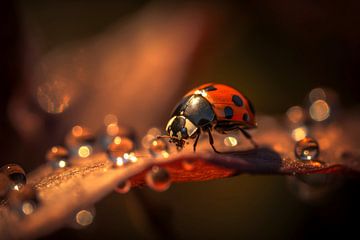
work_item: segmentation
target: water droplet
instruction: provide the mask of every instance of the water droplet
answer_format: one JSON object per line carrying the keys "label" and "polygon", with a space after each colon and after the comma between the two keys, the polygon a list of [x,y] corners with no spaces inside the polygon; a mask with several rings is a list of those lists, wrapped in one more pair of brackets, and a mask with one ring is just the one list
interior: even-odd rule
{"label": "water droplet", "polygon": [[170,175],[166,169],[158,166],[153,166],[147,173],[145,177],[145,180],[148,186],[154,190],[160,192],[167,190],[170,186],[171,184],[171,180]]}
{"label": "water droplet", "polygon": [[159,139],[155,138],[153,139],[152,139],[150,143],[149,150],[150,154],[154,157],[162,157],[166,158],[169,157],[169,152],[168,143],[163,139]]}
{"label": "water droplet", "polygon": [[12,191],[10,192],[8,200],[10,208],[21,216],[31,215],[39,206],[40,203],[36,189],[33,186],[27,185],[18,191]]}
{"label": "water droplet", "polygon": [[72,128],[71,132],[67,135],[66,140],[66,144],[68,147],[72,156],[73,155],[83,158],[87,158],[92,154],[93,150],[93,146],[95,142],[96,139],[94,135],[88,128],[78,125],[77,125]]}
{"label": "water droplet", "polygon": [[224,138],[224,142],[225,146],[230,147],[234,147],[238,145],[238,141],[235,137],[231,136],[228,136]]}
{"label": "water droplet", "polygon": [[26,176],[25,172],[22,168],[22,167],[16,164],[7,164],[2,167],[0,171],[6,175],[10,181],[10,189],[19,191],[26,183]]}
{"label": "water droplet", "polygon": [[131,188],[131,182],[130,180],[127,180],[119,182],[116,188],[115,189],[116,192],[123,194],[129,192]]}
{"label": "water droplet", "polygon": [[123,127],[114,122],[107,125],[104,130],[100,136],[99,141],[100,139],[100,143],[103,149],[106,150],[108,146],[113,140],[116,137],[125,137],[133,141],[133,142],[135,146],[135,140],[136,140],[134,132],[131,129]]}
{"label": "water droplet", "polygon": [[125,164],[127,160],[131,161],[131,156],[129,156],[129,152],[133,151],[134,146],[133,142],[129,139],[125,137],[115,136],[112,140],[110,144],[108,145],[107,150],[107,154],[109,158],[115,165],[120,166],[124,165]]}
{"label": "water droplet", "polygon": [[47,152],[46,157],[47,160],[54,170],[55,169],[62,168],[66,167],[70,165],[69,160],[69,153],[67,149],[65,147],[61,146],[54,146]]}
{"label": "water droplet", "polygon": [[295,156],[300,160],[317,160],[317,159],[319,155],[319,147],[318,142],[314,139],[309,137],[305,137],[305,138],[297,142],[295,146]]}

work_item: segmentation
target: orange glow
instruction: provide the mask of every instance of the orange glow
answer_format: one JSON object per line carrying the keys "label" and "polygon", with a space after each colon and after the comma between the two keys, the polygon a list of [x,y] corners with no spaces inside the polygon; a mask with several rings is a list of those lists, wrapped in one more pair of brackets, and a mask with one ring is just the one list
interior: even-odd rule
{"label": "orange glow", "polygon": [[112,124],[107,125],[107,129],[106,130],[108,135],[113,136],[114,136],[119,133],[119,128],[117,124],[115,123],[110,123]]}
{"label": "orange glow", "polygon": [[305,138],[307,134],[307,131],[305,127],[301,127],[294,129],[292,132],[292,137],[295,141],[299,141]]}
{"label": "orange glow", "polygon": [[55,146],[51,148],[51,152],[53,153],[57,153],[58,151],[58,147],[55,147]]}
{"label": "orange glow", "polygon": [[122,140],[121,137],[117,136],[116,136],[113,141],[115,144],[120,144]]}
{"label": "orange glow", "polygon": [[83,134],[83,130],[84,131],[82,127],[78,125],[77,125],[72,128],[72,132],[73,136],[78,137],[79,137]]}

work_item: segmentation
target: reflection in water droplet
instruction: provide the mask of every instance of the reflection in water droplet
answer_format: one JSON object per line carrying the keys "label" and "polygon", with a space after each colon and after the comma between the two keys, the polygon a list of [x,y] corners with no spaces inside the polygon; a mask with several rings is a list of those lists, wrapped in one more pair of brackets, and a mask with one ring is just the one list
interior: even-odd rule
{"label": "reflection in water droplet", "polygon": [[93,146],[95,142],[95,137],[89,129],[79,125],[75,125],[72,129],[70,133],[66,136],[66,144],[69,149],[71,154],[77,156],[81,158],[86,158],[90,156],[92,154],[93,150]]}
{"label": "reflection in water droplet", "polygon": [[7,164],[2,167],[0,171],[7,176],[10,181],[10,189],[18,191],[23,188],[27,181],[25,172],[22,167],[16,164]]}
{"label": "reflection in water droplet", "polygon": [[31,185],[27,185],[18,191],[12,191],[10,192],[8,200],[10,208],[21,216],[24,216],[32,214],[38,207],[40,203],[36,189],[32,186]]}
{"label": "reflection in water droplet", "polygon": [[56,114],[64,112],[68,108],[70,103],[71,97],[69,86],[63,81],[57,80],[52,81],[47,81],[41,84],[37,89],[37,100],[39,104],[43,110],[49,113]]}
{"label": "reflection in water droplet", "polygon": [[224,144],[228,147],[234,147],[238,145],[238,142],[236,138],[231,136],[228,136],[224,138]]}
{"label": "reflection in water droplet", "polygon": [[166,190],[170,187],[171,183],[171,180],[170,175],[166,169],[158,166],[153,166],[147,173],[145,179],[148,186],[154,190],[157,191],[161,192]]}
{"label": "reflection in water droplet", "polygon": [[92,211],[88,210],[80,210],[76,215],[75,220],[76,218],[76,223],[83,227],[85,227],[89,225],[93,222],[95,215]]}
{"label": "reflection in water droplet", "polygon": [[153,138],[150,143],[149,150],[150,154],[154,157],[161,157],[161,156],[165,158],[169,157],[169,152],[168,143],[163,139],[161,139]]}
{"label": "reflection in water droplet", "polygon": [[304,121],[305,115],[303,108],[299,106],[292,106],[294,107],[290,107],[287,111],[286,114],[289,121],[295,124],[300,124]]}
{"label": "reflection in water droplet", "polygon": [[313,120],[318,121],[323,121],[327,119],[330,115],[330,108],[328,104],[323,100],[318,100],[313,103],[312,104],[309,109],[310,116]]}
{"label": "reflection in water droplet", "polygon": [[291,134],[293,139],[296,141],[299,141],[305,138],[307,134],[307,130],[306,127],[302,127],[304,126],[300,127],[294,129]]}
{"label": "reflection in water droplet", "polygon": [[113,138],[111,142],[108,146],[106,151],[109,158],[115,165],[116,166],[121,166],[129,162],[136,161],[134,158],[135,156],[131,155],[130,157],[129,152],[133,151],[134,145],[133,143],[129,138],[117,136]]}
{"label": "reflection in water droplet", "polygon": [[47,160],[54,169],[63,168],[69,165],[69,161],[68,163],[69,158],[69,154],[68,150],[64,147],[60,146],[54,146],[47,152],[46,157]]}
{"label": "reflection in water droplet", "polygon": [[318,142],[314,139],[309,137],[305,137],[305,138],[297,142],[295,146],[295,156],[300,160],[317,160],[319,155],[319,147]]}
{"label": "reflection in water droplet", "polygon": [[119,183],[118,184],[116,188],[115,189],[116,192],[123,194],[129,192],[131,188],[131,181],[127,180],[126,181],[122,181]]}

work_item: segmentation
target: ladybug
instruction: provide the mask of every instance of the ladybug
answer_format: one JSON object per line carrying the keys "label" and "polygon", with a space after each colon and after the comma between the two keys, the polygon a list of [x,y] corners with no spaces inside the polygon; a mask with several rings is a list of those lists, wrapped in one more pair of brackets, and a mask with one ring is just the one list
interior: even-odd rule
{"label": "ladybug", "polygon": [[222,134],[232,131],[238,130],[256,147],[258,146],[246,130],[256,128],[255,115],[255,111],[253,106],[249,99],[244,96],[241,92],[229,86],[222,84],[208,83],[192,90],[185,95],[176,107],[171,116],[171,118],[168,122],[166,128],[167,135],[158,137],[163,138],[170,138],[170,142],[175,143],[179,150],[183,148],[187,139],[195,139],[193,147],[194,153],[196,150],[196,146],[201,133],[206,132],[209,137],[209,142],[214,151],[219,153],[214,146],[212,131],[216,131]]}

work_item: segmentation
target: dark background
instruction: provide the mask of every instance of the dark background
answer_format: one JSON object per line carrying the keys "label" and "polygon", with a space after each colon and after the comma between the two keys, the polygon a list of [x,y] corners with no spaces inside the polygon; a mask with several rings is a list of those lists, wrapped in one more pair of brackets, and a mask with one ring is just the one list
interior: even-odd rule
{"label": "dark background", "polygon": [[[358,106],[359,97],[357,84],[360,76],[359,60],[360,56],[360,19],[359,15],[360,5],[357,1],[344,1],[333,3],[326,1],[272,1],[263,2],[253,1],[227,2],[217,1],[211,2],[205,1],[191,2],[195,8],[209,8],[210,34],[205,36],[192,59],[191,67],[186,73],[184,79],[186,83],[169,104],[173,106],[184,90],[203,82],[217,81],[232,84],[250,95],[258,112],[275,115],[284,113],[289,106],[303,103],[305,95],[314,87],[323,86],[333,88],[340,95],[342,109],[349,110]],[[352,233],[356,234],[356,218],[359,211],[358,180],[345,180],[345,186],[320,202],[301,202],[289,191],[284,176],[241,176],[235,178],[198,183],[178,184],[163,194],[155,193],[147,189],[137,189],[126,195],[112,194],[96,205],[97,214],[94,224],[83,230],[65,229],[51,235],[53,239],[67,237],[85,239],[115,236],[119,238],[154,238],[191,239],[256,238],[301,239],[314,236],[331,237]],[[30,145],[28,139],[24,139],[15,126],[9,113],[15,99],[40,118],[46,119],[46,126],[40,126],[40,130],[55,128],[61,120],[44,112],[31,97],[32,80],[26,75],[40,57],[60,46],[88,39],[101,33],[116,23],[120,23],[150,5],[167,5],[168,14],[190,2],[131,1],[0,1],[0,135],[1,165],[10,162],[20,163],[28,172],[43,161],[43,155],[50,142],[40,134],[33,138]],[[166,120],[169,111],[164,111],[159,126]],[[63,135],[57,134],[50,143],[57,143]]]}

